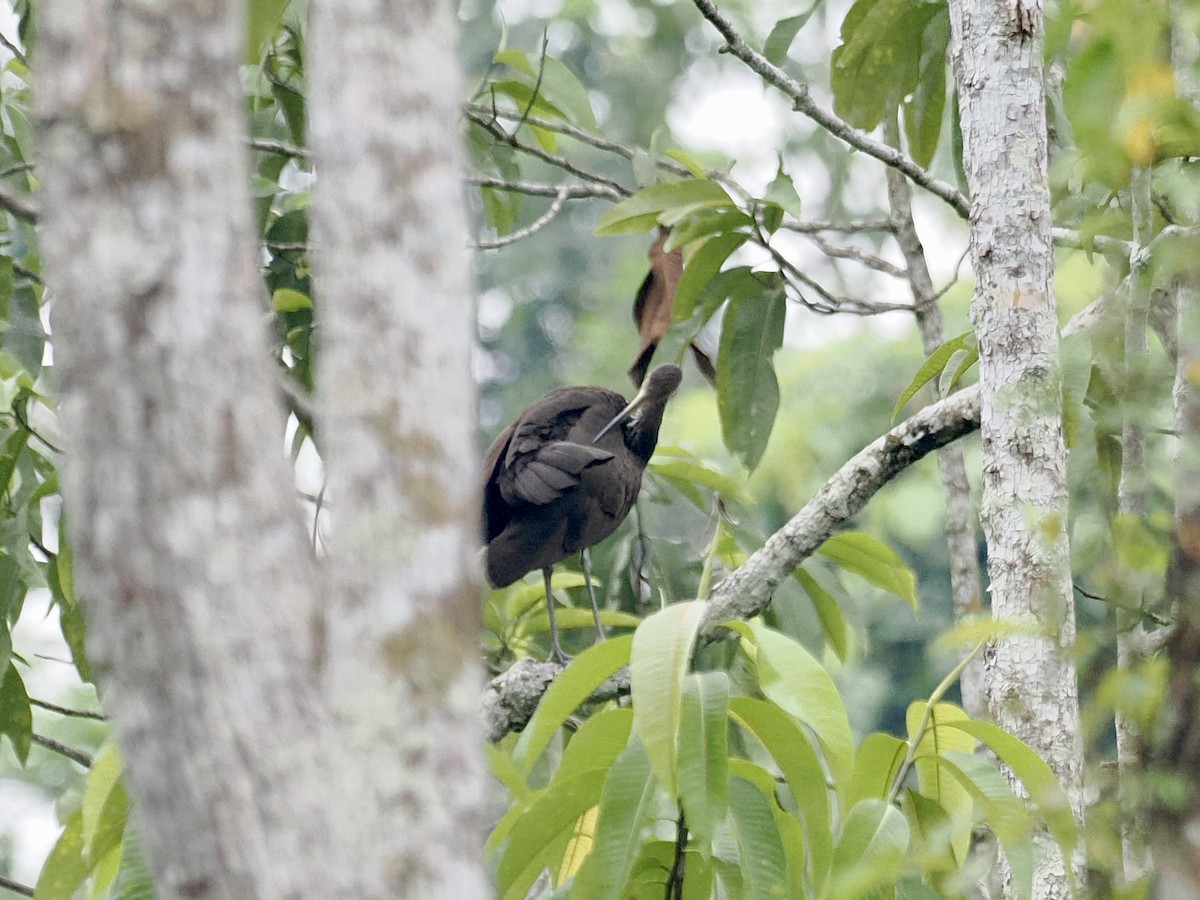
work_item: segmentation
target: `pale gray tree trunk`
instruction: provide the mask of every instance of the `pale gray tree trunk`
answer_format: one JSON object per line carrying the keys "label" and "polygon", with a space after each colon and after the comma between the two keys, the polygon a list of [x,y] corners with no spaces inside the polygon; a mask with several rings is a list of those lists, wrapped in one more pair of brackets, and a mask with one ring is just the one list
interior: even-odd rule
{"label": "pale gray tree trunk", "polygon": [[132,4],[111,0],[49,0],[41,5],[37,93],[47,281],[68,458],[63,489],[89,627],[89,652],[125,759],[139,832],[150,859],[160,898],[306,898],[356,895],[327,826],[331,799],[324,785],[336,759],[311,660],[316,580],[282,447],[283,427],[264,327],[265,304],[254,251],[245,128],[238,75],[246,18],[245,4],[231,0],[186,4]]}
{"label": "pale gray tree trunk", "polygon": [[[976,517],[972,504],[963,450],[960,443],[953,443],[939,450],[937,456],[940,475],[946,498],[945,524],[954,616],[956,621],[979,613],[981,609],[980,589],[981,585],[976,538]],[[889,167],[886,174],[891,219],[898,244],[906,264],[906,271],[915,308],[915,314],[924,352],[931,355],[945,340],[941,312],[912,211],[911,187],[906,177],[897,170]],[[959,679],[963,706],[967,713],[976,718],[987,716],[984,697],[982,657],[976,656],[967,663]],[[898,145],[898,129],[894,120],[889,126],[889,141]],[[935,400],[942,398],[936,378],[930,385]]]}
{"label": "pale gray tree trunk", "polygon": [[[970,312],[980,345],[983,467],[981,518],[986,538],[992,607],[998,620],[1026,625],[1034,634],[997,641],[986,653],[988,706],[996,722],[1037,749],[1060,779],[1079,821],[1083,819],[1082,759],[1076,675],[1072,654],[1075,636],[1074,609],[1068,549],[1066,463],[1061,414],[1061,373],[1052,283],[1053,263],[1047,170],[1047,141],[1043,79],[1043,18],[1041,4],[1035,0],[952,0],[953,68],[959,90],[965,166],[971,190],[971,253],[977,282]],[[1035,898],[1058,898],[1070,896],[1064,861],[1045,833],[1036,837]],[[1071,861],[1081,878],[1082,860]]]}
{"label": "pale gray tree trunk", "polygon": [[470,370],[473,306],[468,284],[458,105],[460,98],[454,8],[448,3],[324,0],[313,3],[310,44],[312,146],[319,178],[314,209],[322,355],[318,383],[319,426],[333,513],[330,542],[336,588],[328,617],[326,692],[349,751],[365,758],[368,782],[349,785],[344,812],[356,833],[365,868],[387,897],[481,897],[490,894],[482,868],[484,774],[478,700],[483,681],[478,642],[482,598],[473,557],[479,538],[474,384]]}

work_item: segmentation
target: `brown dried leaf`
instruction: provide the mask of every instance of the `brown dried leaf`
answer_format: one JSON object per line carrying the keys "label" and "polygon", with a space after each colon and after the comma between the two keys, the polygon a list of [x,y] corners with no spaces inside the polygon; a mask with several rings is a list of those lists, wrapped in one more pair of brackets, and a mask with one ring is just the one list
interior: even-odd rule
{"label": "brown dried leaf", "polygon": [[636,385],[640,386],[648,370],[654,351],[672,323],[673,301],[683,267],[682,252],[678,248],[668,253],[663,253],[663,246],[670,232],[667,228],[660,228],[658,238],[648,252],[651,264],[650,271],[639,289],[633,311],[633,318],[638,330],[640,341],[639,348],[629,371],[630,376]]}

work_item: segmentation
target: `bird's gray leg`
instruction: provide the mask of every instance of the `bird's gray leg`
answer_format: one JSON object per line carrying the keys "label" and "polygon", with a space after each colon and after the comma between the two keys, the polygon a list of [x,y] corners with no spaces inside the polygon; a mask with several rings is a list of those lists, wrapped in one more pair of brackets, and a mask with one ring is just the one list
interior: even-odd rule
{"label": "bird's gray leg", "polygon": [[554,600],[552,594],[551,582],[552,566],[547,566],[542,569],[548,614],[551,645],[551,651],[549,660],[565,666],[569,659],[563,651],[560,645],[556,620]]}
{"label": "bird's gray leg", "polygon": [[583,572],[588,595],[591,605],[598,637],[602,640],[606,638],[606,634],[600,618],[600,614],[595,596],[591,577],[590,556],[587,548],[583,548],[580,553]]}

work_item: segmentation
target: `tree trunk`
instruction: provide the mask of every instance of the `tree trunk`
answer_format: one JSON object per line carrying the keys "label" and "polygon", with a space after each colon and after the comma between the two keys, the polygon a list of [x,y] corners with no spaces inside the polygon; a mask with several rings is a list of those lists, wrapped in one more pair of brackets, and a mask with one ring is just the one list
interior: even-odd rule
{"label": "tree trunk", "polygon": [[376,888],[393,897],[482,897],[490,894],[482,868],[484,773],[478,699],[483,680],[479,651],[481,597],[473,555],[479,540],[474,384],[470,370],[473,306],[466,276],[467,232],[462,194],[455,17],[445,3],[326,0],[314,4],[311,33],[312,143],[319,175],[314,212],[320,294],[317,301],[322,344],[318,391],[319,422],[329,475],[335,591],[328,618],[327,695],[350,752],[363,755],[371,783],[346,785],[355,801],[343,805]]}
{"label": "tree trunk", "polygon": [[135,814],[161,898],[331,897],[356,895],[330,835],[326,783],[335,754],[311,665],[311,640],[316,580],[282,447],[283,427],[263,324],[266,308],[254,251],[242,94],[238,79],[247,9],[233,0],[186,4],[130,4],[111,0],[52,0],[41,7],[38,93],[47,281],[52,294],[55,367],[62,375],[62,413],[68,453],[63,490],[89,626],[89,652],[126,761]]}
{"label": "tree trunk", "polygon": [[[1053,264],[1047,171],[1047,144],[1042,64],[1043,22],[1041,5],[1033,0],[952,0],[953,64],[959,91],[965,166],[972,194],[971,245],[976,284],[971,312],[979,343],[984,479],[981,518],[987,542],[991,597],[996,619],[1024,624],[1039,635],[998,640],[986,653],[988,705],[996,722],[1037,749],[1059,778],[1079,820],[1083,821],[1082,760],[1076,676],[1072,657],[1075,629],[1067,533],[1066,463],[1061,424],[1061,375],[1052,282]],[[1035,897],[1067,897],[1070,892],[1062,857],[1044,834],[1037,836]],[[1082,860],[1072,862],[1081,878]]]}

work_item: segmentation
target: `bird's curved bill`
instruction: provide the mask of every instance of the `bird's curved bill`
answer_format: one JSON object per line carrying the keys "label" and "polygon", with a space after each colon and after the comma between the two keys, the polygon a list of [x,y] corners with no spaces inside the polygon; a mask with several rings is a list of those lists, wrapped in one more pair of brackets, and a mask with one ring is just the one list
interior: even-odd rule
{"label": "bird's curved bill", "polygon": [[596,443],[614,428],[623,422],[634,412],[647,402],[649,394],[646,387],[647,381],[630,403],[597,433],[592,442]]}

